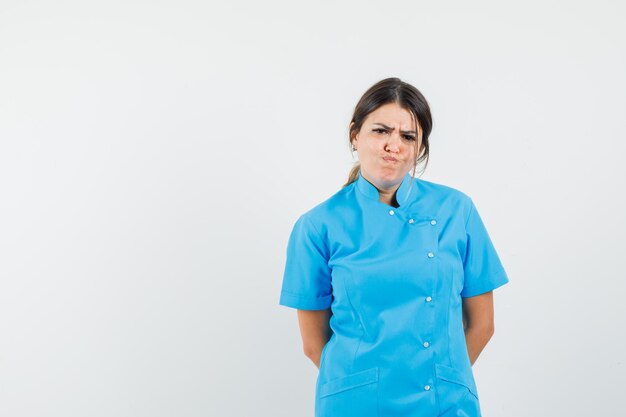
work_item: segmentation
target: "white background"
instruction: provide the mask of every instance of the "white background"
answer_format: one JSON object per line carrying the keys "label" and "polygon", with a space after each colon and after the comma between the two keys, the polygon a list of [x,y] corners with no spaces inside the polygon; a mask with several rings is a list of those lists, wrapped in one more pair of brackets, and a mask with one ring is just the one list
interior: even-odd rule
{"label": "white background", "polygon": [[295,311],[278,305],[288,235],[297,216],[340,189],[353,162],[346,137],[352,110],[363,91],[382,78],[396,76],[416,86],[429,100],[434,119],[430,164],[421,178],[461,189],[475,200],[511,281],[495,293],[496,333],[473,367],[485,417],[618,415],[622,410],[626,344],[625,203],[626,77],[625,6],[619,1],[434,2],[398,1],[291,2],[119,1],[0,1],[0,415],[9,417],[192,416],[312,416],[316,367],[303,355]]}

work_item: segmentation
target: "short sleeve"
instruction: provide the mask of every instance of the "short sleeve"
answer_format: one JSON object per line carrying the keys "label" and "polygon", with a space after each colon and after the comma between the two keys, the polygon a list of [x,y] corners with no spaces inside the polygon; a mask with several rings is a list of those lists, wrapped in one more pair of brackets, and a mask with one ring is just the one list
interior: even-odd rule
{"label": "short sleeve", "polygon": [[509,278],[502,264],[481,218],[472,200],[470,198],[470,208],[465,228],[466,234],[466,253],[463,261],[464,271],[464,286],[461,292],[461,297],[470,297],[491,291],[509,282]]}
{"label": "short sleeve", "polygon": [[302,215],[295,223],[289,238],[286,253],[286,258],[279,304],[285,306],[305,310],[321,310],[330,307],[332,300],[331,269],[328,265],[329,253],[327,246],[319,233],[307,215]]}

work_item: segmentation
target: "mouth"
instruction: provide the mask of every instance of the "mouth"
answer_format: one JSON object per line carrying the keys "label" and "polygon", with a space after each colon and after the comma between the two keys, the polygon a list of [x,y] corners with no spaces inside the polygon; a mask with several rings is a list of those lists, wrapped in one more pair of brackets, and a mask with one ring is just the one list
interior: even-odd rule
{"label": "mouth", "polygon": [[383,160],[393,163],[395,163],[399,161],[395,158],[391,157],[383,157]]}

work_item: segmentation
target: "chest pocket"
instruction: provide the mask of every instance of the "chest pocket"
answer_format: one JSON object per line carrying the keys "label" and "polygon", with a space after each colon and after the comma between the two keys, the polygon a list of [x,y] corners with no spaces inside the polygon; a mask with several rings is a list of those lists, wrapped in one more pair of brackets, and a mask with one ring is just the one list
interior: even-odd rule
{"label": "chest pocket", "polygon": [[316,416],[331,417],[346,417],[350,416],[367,417],[378,417],[378,391],[379,367],[373,367],[341,377],[327,381],[319,386],[319,401]]}

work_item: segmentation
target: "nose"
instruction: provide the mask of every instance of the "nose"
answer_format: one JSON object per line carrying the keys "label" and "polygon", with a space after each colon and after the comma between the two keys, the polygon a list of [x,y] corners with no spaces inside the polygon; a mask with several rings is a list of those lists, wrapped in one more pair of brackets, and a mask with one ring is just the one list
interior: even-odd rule
{"label": "nose", "polygon": [[388,139],[385,148],[387,151],[394,152],[398,152],[400,146],[401,140],[400,136],[398,132],[394,130],[388,137]]}

